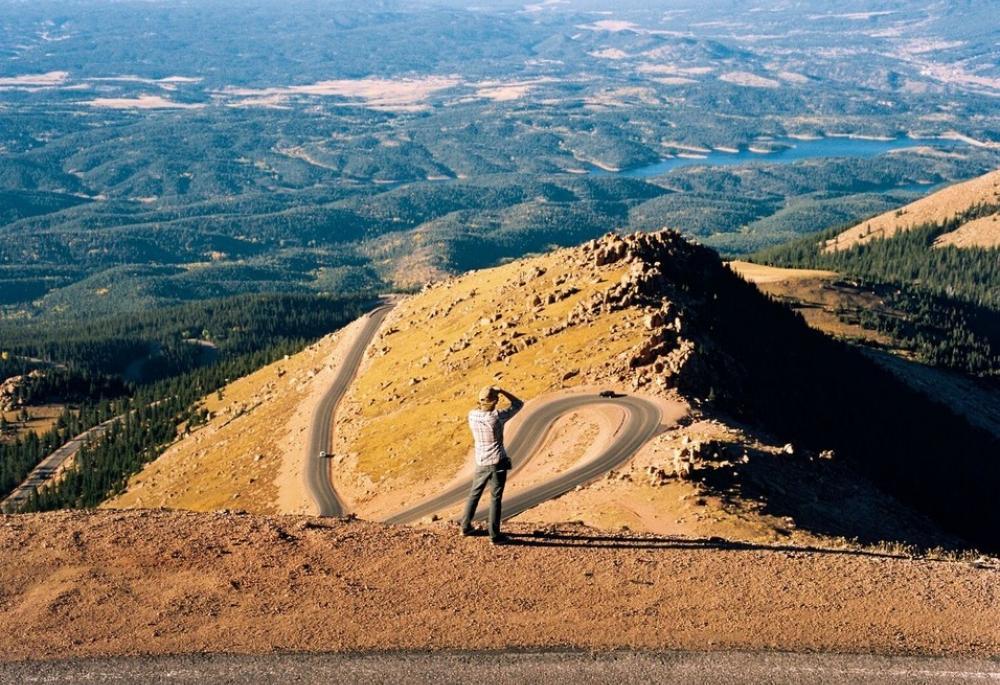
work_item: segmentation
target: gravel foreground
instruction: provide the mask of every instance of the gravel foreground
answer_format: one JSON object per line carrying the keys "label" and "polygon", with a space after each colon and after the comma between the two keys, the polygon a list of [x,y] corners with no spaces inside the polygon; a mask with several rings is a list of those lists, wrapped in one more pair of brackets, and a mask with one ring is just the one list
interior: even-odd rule
{"label": "gravel foreground", "polygon": [[996,658],[1000,653],[1000,572],[994,564],[902,558],[859,552],[746,546],[719,541],[608,534],[571,526],[537,531],[513,528],[518,544],[496,548],[483,538],[460,538],[452,529],[412,528],[349,520],[157,511],[98,511],[0,517],[0,661],[205,653],[268,654],[275,652],[383,652],[389,650],[723,650],[935,655]]}
{"label": "gravel foreground", "polygon": [[262,656],[200,655],[70,660],[0,664],[0,683],[145,683],[151,685],[204,685],[208,683],[408,683],[434,685],[463,682],[565,684],[568,680],[580,685],[673,682],[695,685],[765,684],[798,685],[802,682],[837,685],[860,683],[884,685],[932,683],[942,685],[1000,680],[1000,662],[980,659],[737,652],[645,653],[561,653],[482,653],[330,655],[279,654]]}

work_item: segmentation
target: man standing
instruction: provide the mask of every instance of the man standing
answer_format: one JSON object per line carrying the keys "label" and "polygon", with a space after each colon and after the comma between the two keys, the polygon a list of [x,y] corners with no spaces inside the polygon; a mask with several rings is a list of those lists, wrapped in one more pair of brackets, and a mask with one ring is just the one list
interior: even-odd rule
{"label": "man standing", "polygon": [[[468,420],[475,444],[475,468],[471,490],[461,523],[462,535],[474,535],[472,519],[486,485],[491,484],[491,498],[489,514],[489,535],[493,544],[504,544],[510,540],[500,532],[501,502],[508,470],[513,467],[503,445],[503,427],[523,406],[523,402],[512,394],[494,386],[483,388],[479,395],[478,408],[469,412]],[[511,404],[503,411],[497,411],[497,404],[501,395]]]}

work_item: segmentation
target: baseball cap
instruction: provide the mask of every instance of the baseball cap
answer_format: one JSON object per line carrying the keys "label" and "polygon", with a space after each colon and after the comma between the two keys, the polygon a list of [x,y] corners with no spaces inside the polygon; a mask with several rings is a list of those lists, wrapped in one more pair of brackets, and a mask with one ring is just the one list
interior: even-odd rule
{"label": "baseball cap", "polygon": [[499,396],[497,390],[492,386],[488,386],[481,389],[479,393],[478,399],[480,407],[491,411],[496,406]]}

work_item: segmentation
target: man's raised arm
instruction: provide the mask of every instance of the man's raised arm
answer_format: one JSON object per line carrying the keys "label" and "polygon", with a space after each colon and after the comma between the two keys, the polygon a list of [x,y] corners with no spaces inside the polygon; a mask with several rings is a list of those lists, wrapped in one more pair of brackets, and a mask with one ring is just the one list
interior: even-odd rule
{"label": "man's raised arm", "polygon": [[509,401],[510,406],[506,409],[498,413],[503,421],[507,421],[523,408],[524,402],[513,394],[501,388],[495,388],[498,393],[503,396]]}

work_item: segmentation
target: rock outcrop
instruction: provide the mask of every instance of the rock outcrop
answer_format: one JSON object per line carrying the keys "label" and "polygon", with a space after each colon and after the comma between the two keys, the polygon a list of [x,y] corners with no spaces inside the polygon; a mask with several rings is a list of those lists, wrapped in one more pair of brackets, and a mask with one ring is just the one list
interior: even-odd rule
{"label": "rock outcrop", "polygon": [[10,377],[0,383],[0,410],[7,411],[19,408],[21,404],[22,388],[29,380],[39,378],[43,376],[44,372],[38,370],[34,370],[25,375],[18,375]]}
{"label": "rock outcrop", "polygon": [[689,243],[674,230],[626,235],[609,234],[584,244],[574,255],[580,270],[626,265],[627,270],[612,287],[579,303],[572,309],[562,326],[552,330],[590,324],[605,314],[627,308],[643,309],[641,333],[635,346],[593,380],[625,383],[635,389],[654,384],[662,388],[674,387],[698,394],[707,390],[710,385],[703,376],[700,357],[710,342],[697,335],[698,311],[703,299],[690,285],[697,273],[719,269],[717,257]]}

